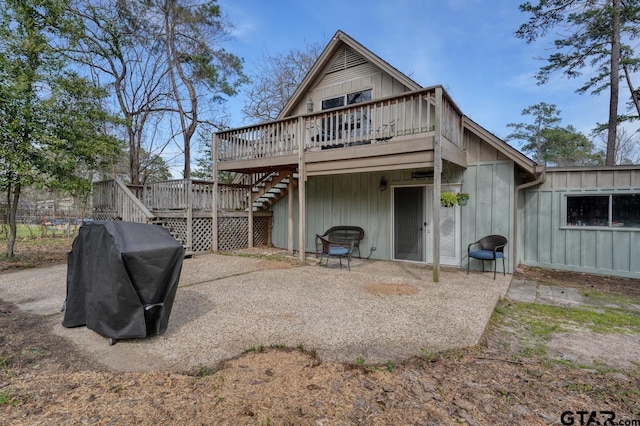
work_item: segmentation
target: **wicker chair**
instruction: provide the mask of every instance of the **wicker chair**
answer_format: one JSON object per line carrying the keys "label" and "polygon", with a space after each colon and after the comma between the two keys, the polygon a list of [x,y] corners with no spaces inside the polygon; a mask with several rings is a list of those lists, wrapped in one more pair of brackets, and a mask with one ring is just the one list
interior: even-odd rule
{"label": "wicker chair", "polygon": [[[494,280],[496,276],[496,259],[502,259],[503,267],[503,275],[506,275],[504,249],[507,243],[507,239],[503,236],[499,235],[490,235],[468,245],[468,269],[467,273],[469,274],[470,266],[470,259],[473,258],[481,260],[482,264],[483,272],[485,271],[484,266],[484,261],[492,261],[494,264]],[[473,245],[479,245],[479,249],[471,250]]]}
{"label": "wicker chair", "polygon": [[322,266],[323,256],[327,258],[325,266],[328,266],[329,258],[332,257],[338,257],[340,261],[340,267],[342,267],[342,258],[346,257],[348,265],[348,269],[350,272],[350,262],[354,246],[354,242],[353,239],[347,247],[342,243],[334,242],[316,234],[316,244],[318,248],[318,254],[320,258],[319,262],[319,266]]}
{"label": "wicker chair", "polygon": [[[323,233],[322,237],[329,240],[334,243],[341,245],[348,248],[352,242],[353,244],[353,250],[357,249],[359,258],[361,257],[359,245],[361,240],[364,238],[365,234],[364,230],[360,227],[356,226],[333,226]],[[316,246],[317,252],[320,250],[321,242],[316,238]]]}

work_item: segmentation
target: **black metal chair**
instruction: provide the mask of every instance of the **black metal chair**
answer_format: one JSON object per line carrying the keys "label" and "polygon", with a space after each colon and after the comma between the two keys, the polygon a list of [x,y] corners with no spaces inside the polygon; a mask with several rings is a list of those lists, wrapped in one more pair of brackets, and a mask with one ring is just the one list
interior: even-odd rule
{"label": "black metal chair", "polygon": [[[492,261],[494,264],[494,278],[495,280],[497,267],[496,264],[497,259],[502,259],[503,267],[503,275],[506,275],[505,264],[504,248],[507,244],[507,240],[504,236],[498,235],[490,235],[468,245],[468,269],[467,273],[469,274],[471,257],[482,261],[483,272],[485,271],[484,266],[484,261]],[[471,250],[473,245],[479,245],[479,249]]]}
{"label": "black metal chair", "polygon": [[350,262],[354,246],[354,242],[353,239],[347,247],[344,243],[339,243],[331,241],[321,236],[316,234],[316,239],[318,254],[320,258],[319,265],[322,266],[323,256],[327,258],[325,266],[328,266],[329,258],[332,257],[338,257],[340,261],[340,267],[342,267],[342,258],[346,257],[348,265],[348,269],[350,272]]}

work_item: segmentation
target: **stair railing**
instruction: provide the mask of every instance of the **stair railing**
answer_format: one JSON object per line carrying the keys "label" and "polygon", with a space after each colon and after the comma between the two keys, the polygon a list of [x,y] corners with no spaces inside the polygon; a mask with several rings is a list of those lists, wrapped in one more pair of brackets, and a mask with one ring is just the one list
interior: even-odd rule
{"label": "stair railing", "polygon": [[115,209],[118,213],[121,220],[130,222],[149,223],[154,218],[154,214],[150,211],[145,206],[120,180],[114,178],[115,186]]}

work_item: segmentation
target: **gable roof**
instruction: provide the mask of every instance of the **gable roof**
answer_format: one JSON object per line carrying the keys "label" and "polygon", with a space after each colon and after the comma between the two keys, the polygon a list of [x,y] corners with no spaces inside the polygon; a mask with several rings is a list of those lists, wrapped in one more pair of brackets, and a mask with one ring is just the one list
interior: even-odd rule
{"label": "gable roof", "polygon": [[[354,39],[339,29],[332,38],[305,77],[283,108],[277,118],[280,119],[291,115],[299,101],[299,98],[311,88],[314,83],[323,76],[319,74],[326,68],[329,67],[329,71],[338,66],[337,61],[330,63],[328,62],[336,55],[340,53],[344,64],[361,61],[362,59],[373,64],[406,86],[411,90],[417,90],[423,87],[405,75],[378,56],[366,48]],[[350,54],[346,51],[340,52],[343,47],[348,46],[356,55]]]}
{"label": "gable roof", "polygon": [[[404,74],[341,30],[338,30],[334,35],[296,90],[285,105],[277,118],[279,119],[293,115],[301,96],[309,91],[315,83],[323,77],[322,71],[327,69],[327,73],[335,71],[359,64],[368,61],[407,87],[410,91],[423,89],[422,86]],[[537,164],[525,155],[462,113],[449,96],[450,101],[462,116],[463,124],[467,129],[475,133],[522,168],[532,175],[536,174]]]}

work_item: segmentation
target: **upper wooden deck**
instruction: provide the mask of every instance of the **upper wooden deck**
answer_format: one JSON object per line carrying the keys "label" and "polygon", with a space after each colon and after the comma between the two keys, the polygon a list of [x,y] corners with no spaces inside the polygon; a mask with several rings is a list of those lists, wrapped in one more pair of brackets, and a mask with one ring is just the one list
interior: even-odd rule
{"label": "upper wooden deck", "polygon": [[217,154],[217,169],[221,171],[234,171],[244,173],[267,172],[272,170],[295,169],[304,162],[306,175],[315,175],[426,167],[432,167],[434,159],[434,141],[437,133],[441,134],[442,158],[466,167],[466,155],[462,148],[462,113],[444,91],[437,88],[427,88],[400,95],[283,119],[271,122],[220,132],[214,136],[214,150]]}

